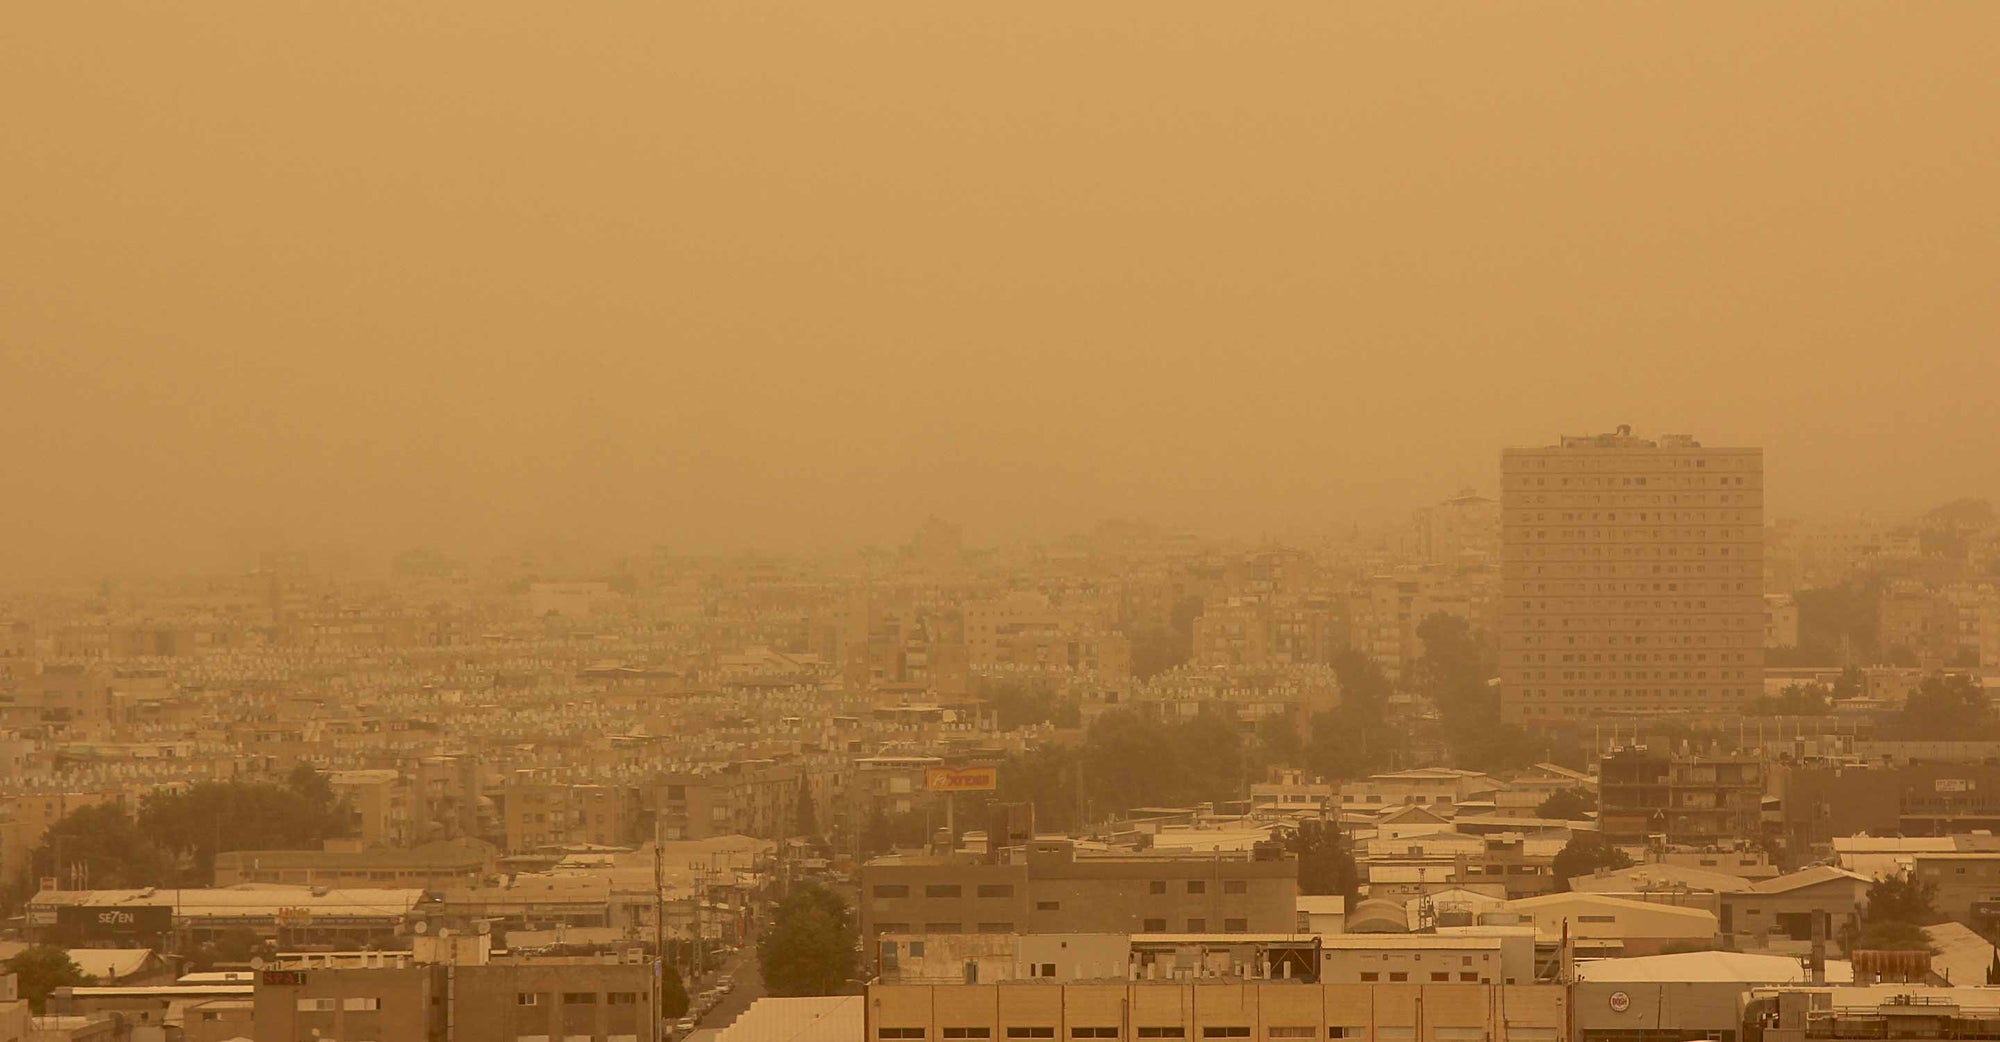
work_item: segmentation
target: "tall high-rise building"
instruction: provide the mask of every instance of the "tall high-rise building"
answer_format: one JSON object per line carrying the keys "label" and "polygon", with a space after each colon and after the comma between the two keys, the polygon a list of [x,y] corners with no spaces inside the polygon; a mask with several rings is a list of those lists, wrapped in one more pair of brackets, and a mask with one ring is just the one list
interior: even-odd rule
{"label": "tall high-rise building", "polygon": [[1560,726],[1605,717],[1727,712],[1761,693],[1763,654],[1763,469],[1761,448],[1708,448],[1682,434],[1641,440],[1621,426],[1615,434],[1562,438],[1558,445],[1502,451],[1503,597],[1499,640],[1503,712],[1509,721],[1535,726]]}

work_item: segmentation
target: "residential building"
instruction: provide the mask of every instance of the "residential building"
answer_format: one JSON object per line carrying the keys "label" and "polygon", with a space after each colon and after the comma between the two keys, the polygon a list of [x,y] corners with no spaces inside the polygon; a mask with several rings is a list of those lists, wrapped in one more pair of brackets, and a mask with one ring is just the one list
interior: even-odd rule
{"label": "residential building", "polygon": [[1764,640],[1762,451],[1754,448],[1709,448],[1684,435],[1640,440],[1623,426],[1615,434],[1564,438],[1555,447],[1508,449],[1502,453],[1503,604],[1499,637],[1503,714],[1511,721],[1537,726],[1578,725],[1596,717],[1728,712],[1761,691]]}
{"label": "residential building", "polygon": [[1012,851],[1010,861],[973,861],[957,857],[879,858],[862,867],[860,926],[865,945],[881,934],[1006,933],[1291,933],[1296,921],[1297,862],[1267,846],[1250,853],[1166,854],[1085,852],[1069,840],[1038,839]]}
{"label": "residential building", "polygon": [[1660,846],[1727,849],[1762,834],[1765,764],[1760,758],[1727,754],[1671,754],[1646,747],[1632,747],[1601,757],[1599,771],[1600,829],[1606,840],[1616,845],[1652,847]]}
{"label": "residential building", "polygon": [[1473,983],[1346,984],[1287,981],[1232,983],[1185,981],[1120,982],[1112,983],[957,985],[879,984],[869,986],[865,1038],[875,1039],[1401,1039],[1423,1042],[1464,1039],[1491,1042],[1561,1042],[1568,1038],[1567,988]]}

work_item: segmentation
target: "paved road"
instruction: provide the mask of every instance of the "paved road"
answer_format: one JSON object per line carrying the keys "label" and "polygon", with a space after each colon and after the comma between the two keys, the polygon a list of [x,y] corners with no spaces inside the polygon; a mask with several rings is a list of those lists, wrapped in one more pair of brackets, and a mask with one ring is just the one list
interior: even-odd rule
{"label": "paved road", "polygon": [[699,1019],[698,1028],[725,1028],[753,1002],[766,993],[759,972],[753,949],[747,946],[732,956],[717,975],[712,975],[699,986],[690,986],[691,997],[705,987],[712,986],[715,976],[730,975],[735,979],[735,988],[722,998],[715,1007]]}

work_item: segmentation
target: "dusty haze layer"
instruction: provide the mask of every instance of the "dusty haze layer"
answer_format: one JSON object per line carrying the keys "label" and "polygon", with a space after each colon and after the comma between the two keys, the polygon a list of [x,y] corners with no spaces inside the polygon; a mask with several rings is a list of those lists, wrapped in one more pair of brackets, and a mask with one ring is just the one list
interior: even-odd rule
{"label": "dusty haze layer", "polygon": [[930,511],[963,520],[977,542],[1073,529],[1101,516],[1142,514],[1229,534],[1395,515],[1467,483],[1492,489],[1499,447],[1628,424],[1767,448],[1774,514],[1908,507],[1995,490],[2000,316],[2000,5],[999,4],[70,4],[14,4],[0,50],[0,444],[7,446],[0,566],[18,570],[204,565],[274,539],[477,547],[542,535],[715,549],[819,547],[898,535]]}

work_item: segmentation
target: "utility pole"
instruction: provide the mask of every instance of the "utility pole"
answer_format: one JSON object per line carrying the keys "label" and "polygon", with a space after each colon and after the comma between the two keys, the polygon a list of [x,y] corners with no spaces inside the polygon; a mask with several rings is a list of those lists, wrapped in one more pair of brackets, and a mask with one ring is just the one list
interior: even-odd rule
{"label": "utility pole", "polygon": [[664,1037],[667,1023],[664,999],[664,984],[667,957],[665,916],[666,912],[664,855],[659,817],[656,813],[655,823],[654,862],[655,908],[654,1011],[655,1027],[652,1037],[657,1040]]}

